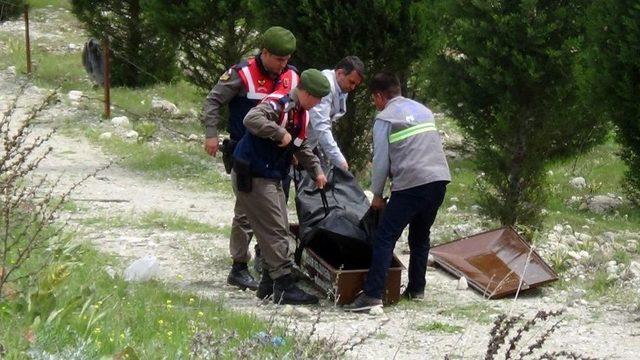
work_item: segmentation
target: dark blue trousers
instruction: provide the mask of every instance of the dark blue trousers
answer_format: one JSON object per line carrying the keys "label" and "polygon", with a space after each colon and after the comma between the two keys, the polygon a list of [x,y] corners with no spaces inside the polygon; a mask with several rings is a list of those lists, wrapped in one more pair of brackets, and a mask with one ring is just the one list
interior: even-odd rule
{"label": "dark blue trousers", "polygon": [[439,181],[408,189],[393,192],[384,210],[382,221],[375,233],[372,256],[372,262],[364,286],[364,292],[367,296],[382,299],[388,270],[390,266],[396,242],[407,225],[409,225],[409,239],[410,257],[407,289],[414,293],[424,291],[427,262],[430,245],[430,229],[434,222],[439,208],[443,202],[446,190],[447,181]]}

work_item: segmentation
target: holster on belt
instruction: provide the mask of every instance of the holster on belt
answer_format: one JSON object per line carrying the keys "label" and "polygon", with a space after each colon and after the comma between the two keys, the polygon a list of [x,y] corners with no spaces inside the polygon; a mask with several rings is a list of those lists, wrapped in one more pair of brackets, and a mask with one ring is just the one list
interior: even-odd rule
{"label": "holster on belt", "polygon": [[233,167],[233,153],[237,142],[231,139],[227,138],[223,140],[221,149],[222,153],[222,159],[226,173],[230,174]]}
{"label": "holster on belt", "polygon": [[236,186],[239,191],[248,193],[252,191],[252,176],[249,162],[245,160],[241,159],[233,159],[233,169],[236,174]]}

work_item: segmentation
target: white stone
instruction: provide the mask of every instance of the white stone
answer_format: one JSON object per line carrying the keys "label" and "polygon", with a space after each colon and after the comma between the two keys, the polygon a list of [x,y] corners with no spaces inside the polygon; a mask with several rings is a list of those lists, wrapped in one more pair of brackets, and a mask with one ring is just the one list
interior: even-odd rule
{"label": "white stone", "polygon": [[468,283],[466,277],[461,277],[458,281],[457,286],[457,290],[464,290],[468,289]]}
{"label": "white stone", "polygon": [[159,110],[170,114],[175,115],[179,113],[179,110],[176,105],[166,100],[155,98],[152,101],[152,109],[157,110]]}
{"label": "white stone", "polygon": [[457,211],[458,210],[456,205],[453,205],[448,208],[447,207],[447,212],[452,213]]}
{"label": "white stone", "polygon": [[140,258],[136,260],[127,267],[124,272],[124,279],[129,282],[136,281],[145,281],[150,280],[157,277],[159,273],[159,266],[156,257],[152,256],[145,256],[144,258]]}
{"label": "white stone", "polygon": [[553,176],[554,174],[555,173],[551,170],[550,170],[547,172],[548,176]]}
{"label": "white stone", "polygon": [[80,101],[82,99],[83,93],[82,91],[75,90],[71,90],[70,92],[69,90],[68,97],[70,101],[76,102]]}
{"label": "white stone", "polygon": [[308,308],[300,306],[294,308],[295,312],[296,315],[302,317],[310,317],[314,314]]}
{"label": "white stone", "polygon": [[379,316],[383,315],[384,313],[383,307],[381,306],[376,306],[372,308],[371,308],[369,312],[370,315]]}
{"label": "white stone", "polygon": [[590,255],[587,251],[583,250],[579,252],[581,258],[586,259],[587,259],[591,256]]}
{"label": "white stone", "polygon": [[17,74],[16,67],[14,66],[9,66],[7,69],[7,73],[10,75],[15,76]]}
{"label": "white stone", "polygon": [[573,178],[569,181],[570,185],[574,187],[574,188],[581,189],[585,187],[586,187],[586,180],[582,177],[576,177],[574,178]]}
{"label": "white stone", "polygon": [[193,141],[197,141],[199,140],[199,136],[195,134],[190,134],[188,138],[188,140]]}
{"label": "white stone", "polygon": [[629,266],[627,270],[632,277],[636,279],[640,279],[640,263],[635,261],[632,261]]}
{"label": "white stone", "polygon": [[472,208],[470,209],[476,212],[480,211],[482,209],[481,206],[480,206],[476,204],[473,205],[469,208]]}
{"label": "white stone", "polygon": [[582,233],[576,232],[575,235],[576,239],[582,241],[591,241],[593,237],[590,235]]}
{"label": "white stone", "polygon": [[130,122],[127,116],[118,116],[120,117],[115,117],[111,119],[111,123],[113,126],[120,127],[128,127],[130,124]]}
{"label": "white stone", "polygon": [[602,237],[609,242],[614,242],[616,239],[616,234],[615,234],[610,231],[605,231],[607,232],[602,233]]}
{"label": "white stone", "polygon": [[609,195],[597,195],[592,197],[587,200],[587,205],[589,210],[595,213],[600,214],[608,213],[622,205],[622,199],[616,196],[608,194]]}
{"label": "white stone", "polygon": [[107,140],[112,138],[112,133],[110,132],[106,132],[102,133],[99,137],[99,139],[103,140]]}
{"label": "white stone", "polygon": [[553,228],[553,229],[556,233],[561,234],[563,232],[564,228],[562,224],[556,224]]}
{"label": "white stone", "polygon": [[135,130],[129,130],[125,135],[126,138],[133,139],[137,139],[139,135]]}
{"label": "white stone", "polygon": [[580,261],[581,259],[581,255],[577,252],[573,251],[569,251],[568,250],[567,255],[577,261]]}
{"label": "white stone", "polygon": [[282,308],[281,313],[282,315],[289,316],[293,315],[295,311],[293,306],[289,305],[286,305]]}
{"label": "white stone", "polygon": [[112,279],[114,279],[116,276],[116,270],[111,266],[106,266],[104,269],[108,276]]}
{"label": "white stone", "polygon": [[570,234],[568,235],[562,235],[561,237],[561,241],[566,244],[570,245],[574,245],[577,243],[577,239],[574,235],[570,235]]}
{"label": "white stone", "polygon": [[452,202],[457,202],[460,200],[456,197],[451,197],[450,200]]}

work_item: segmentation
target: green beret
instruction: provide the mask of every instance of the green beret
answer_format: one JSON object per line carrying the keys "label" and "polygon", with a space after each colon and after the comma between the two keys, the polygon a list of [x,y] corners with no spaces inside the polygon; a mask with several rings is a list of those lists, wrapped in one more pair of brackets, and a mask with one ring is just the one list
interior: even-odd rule
{"label": "green beret", "polygon": [[330,93],[331,89],[330,84],[328,80],[319,70],[315,69],[310,69],[303,71],[300,77],[300,87],[306,91],[311,95],[318,98],[322,98]]}
{"label": "green beret", "polygon": [[290,55],[296,50],[296,38],[290,31],[282,27],[274,26],[265,31],[262,36],[262,47],[267,49],[271,53],[277,56],[285,56]]}

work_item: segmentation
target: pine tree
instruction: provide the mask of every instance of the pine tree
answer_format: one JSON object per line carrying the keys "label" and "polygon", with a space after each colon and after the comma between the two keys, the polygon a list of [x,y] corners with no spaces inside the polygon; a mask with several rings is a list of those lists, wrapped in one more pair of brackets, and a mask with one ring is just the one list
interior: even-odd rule
{"label": "pine tree", "polygon": [[627,165],[624,187],[627,191],[630,200],[640,207],[640,104],[639,100],[640,92],[640,0],[596,0],[590,9],[587,39],[589,50],[584,62],[587,73],[585,84],[585,91],[591,103],[616,125],[618,142],[622,145],[621,156]]}
{"label": "pine tree", "polygon": [[255,48],[256,33],[253,14],[249,9],[248,0],[231,1],[217,0],[191,0],[177,1],[155,0],[142,0],[143,5],[149,12],[151,21],[163,37],[171,38],[178,46],[178,63],[190,82],[207,91],[213,87],[222,73],[232,65],[238,62]]}
{"label": "pine tree", "polygon": [[551,161],[575,154],[602,140],[606,130],[606,123],[596,118],[590,108],[580,101],[577,77],[574,65],[582,50],[583,16],[587,0],[555,1],[521,0],[472,1],[438,0],[430,23],[433,32],[439,35],[433,39],[426,67],[429,93],[436,98],[457,121],[475,147],[477,167],[483,172],[481,200],[484,210],[505,224],[537,224],[541,208],[545,201],[545,167]]}
{"label": "pine tree", "polygon": [[10,19],[18,17],[22,12],[24,8],[24,4],[25,4],[24,0],[4,0],[0,2],[0,22]]}
{"label": "pine tree", "polygon": [[[424,52],[425,46],[425,14],[426,4],[422,1],[395,0],[391,1],[372,0],[350,1],[275,0],[267,2],[256,2],[257,11],[263,21],[262,28],[279,25],[291,30],[297,38],[297,49],[292,62],[302,70],[310,67],[321,69],[333,68],[340,59],[348,55],[355,55],[361,58],[365,64],[368,73],[372,74],[383,69],[395,72],[399,77],[405,91],[411,74],[411,67]],[[366,91],[365,86],[361,86],[354,96],[349,96],[348,112],[338,124],[335,132],[338,142],[352,169],[363,169],[371,156],[371,143],[370,134],[373,111],[370,98]]]}
{"label": "pine tree", "polygon": [[149,14],[141,5],[140,0],[72,0],[72,10],[79,20],[85,24],[87,32],[96,39],[103,39],[107,36],[110,42],[112,64],[111,81],[113,85],[140,86],[162,81],[171,80],[175,74],[175,45],[165,37],[160,37],[148,20]]}

